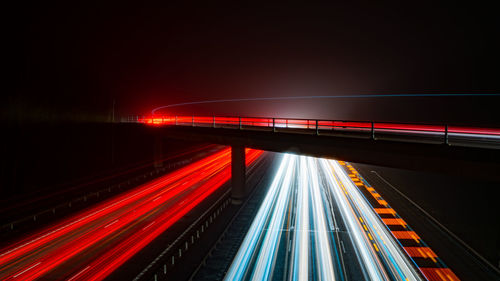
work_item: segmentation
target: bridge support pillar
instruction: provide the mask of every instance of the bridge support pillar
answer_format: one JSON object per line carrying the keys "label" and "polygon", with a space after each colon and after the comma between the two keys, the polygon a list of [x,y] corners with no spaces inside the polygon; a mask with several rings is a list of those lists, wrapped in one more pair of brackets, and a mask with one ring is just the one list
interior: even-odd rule
{"label": "bridge support pillar", "polygon": [[233,145],[231,148],[231,182],[232,188],[231,195],[233,204],[241,204],[246,196],[246,176],[245,153],[245,147],[238,145]]}

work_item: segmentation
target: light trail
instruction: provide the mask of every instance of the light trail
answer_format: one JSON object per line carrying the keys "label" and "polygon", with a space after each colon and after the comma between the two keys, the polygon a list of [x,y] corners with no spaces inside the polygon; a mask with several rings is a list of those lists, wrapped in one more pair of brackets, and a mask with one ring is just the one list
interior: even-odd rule
{"label": "light trail", "polygon": [[[161,177],[73,216],[56,225],[43,230],[0,251],[0,280],[27,280],[44,279],[54,275],[59,279],[82,280],[102,280],[131,257],[143,248],[230,179],[230,149],[224,149],[204,159]],[[261,155],[263,151],[247,150],[246,164],[250,165]]]}
{"label": "light trail", "polygon": [[[272,270],[273,266],[276,262],[277,256],[277,247],[274,246],[280,243],[282,228],[284,223],[285,217],[283,214],[286,210],[287,202],[290,196],[291,187],[290,182],[291,178],[288,173],[287,173],[284,178],[282,186],[274,203],[271,215],[268,222],[266,231],[263,234],[264,236],[256,262],[255,270],[253,272],[251,276],[251,280],[259,281],[262,280],[267,280],[271,279]],[[292,172],[290,170],[286,172]]]}
{"label": "light trail", "polygon": [[206,100],[187,102],[166,105],[155,108],[151,111],[154,116],[157,111],[164,109],[183,106],[205,104],[220,103],[237,102],[260,101],[294,100],[321,99],[357,99],[376,98],[407,97],[454,97],[487,96],[500,96],[500,93],[422,93],[418,94],[404,93],[399,94],[364,94],[342,95],[319,95],[315,96],[311,95],[307,96],[288,96],[268,97],[246,98],[226,99]]}
{"label": "light trail", "polygon": [[[368,228],[360,232],[364,235],[357,235],[355,239],[364,239],[365,243],[358,242],[357,244],[366,246],[357,248],[365,255],[371,254],[374,258],[379,260],[375,262],[365,260],[365,267],[371,267],[375,264],[378,265],[378,271],[382,274],[385,272],[393,278],[397,280],[420,280],[422,279],[412,262],[397,243],[397,242],[376,214],[365,198],[336,161],[322,159],[322,167],[327,174],[328,168],[333,169],[333,173],[335,180],[329,182],[333,183],[332,188],[341,189],[345,189],[345,196],[338,196],[337,201],[343,200],[347,203],[350,199],[352,208],[348,211],[347,207],[342,214],[345,220],[352,221],[356,221],[358,225],[362,223]],[[375,269],[370,268],[370,279],[380,278],[379,274],[375,274]],[[365,245],[373,245],[375,252]],[[370,236],[376,238],[374,243],[371,242]],[[348,225],[355,225],[351,221]],[[385,267],[381,267],[382,263]]]}
{"label": "light trail", "polygon": [[260,233],[262,233],[267,222],[267,217],[278,197],[282,193],[281,189],[283,185],[283,181],[287,178],[290,180],[293,171],[295,159],[289,155],[285,155],[269,188],[269,190],[255,218],[250,227],[248,234],[245,238],[224,280],[242,280],[247,274],[247,268],[252,258],[253,253],[256,251],[257,245],[260,239]]}
{"label": "light trail", "polygon": [[152,115],[154,116],[131,116],[127,122],[134,122],[141,123],[151,126],[173,126],[208,127],[216,128],[253,130],[286,131],[292,133],[301,133],[309,132],[314,135],[328,135],[333,136],[340,135],[346,137],[363,137],[375,140],[380,139],[401,141],[401,137],[416,143],[442,143],[460,146],[472,146],[496,148],[500,147],[500,128],[462,127],[450,125],[414,124],[379,122],[357,121],[327,120],[284,118],[242,117],[195,116]]}
{"label": "light trail", "polygon": [[[386,228],[391,232],[392,236],[404,250],[428,281],[458,281],[459,279],[454,273],[428,246],[381,196],[373,187],[369,185],[351,164],[341,161],[337,161],[337,167],[343,168],[343,174],[349,176],[351,184],[358,191],[358,195],[364,193],[366,199]],[[374,240],[373,236],[369,233],[367,233],[370,240]]]}
{"label": "light trail", "polygon": [[286,154],[283,158],[272,184],[242,244],[227,273],[225,280],[268,280],[272,279],[295,280],[393,280],[409,281],[426,280],[425,277],[388,229],[364,196],[337,161]]}
{"label": "light trail", "polygon": [[381,269],[380,271],[381,266],[369,242],[365,238],[363,234],[363,228],[358,220],[356,215],[353,215],[354,211],[351,203],[346,199],[347,191],[342,189],[337,183],[333,174],[328,170],[329,168],[327,160],[323,160],[321,163],[321,167],[327,178],[335,201],[336,201],[340,213],[348,231],[349,231],[350,237],[355,249],[358,262],[364,266],[361,267],[364,276],[366,280],[388,280],[387,276]]}
{"label": "light trail", "polygon": [[[296,212],[294,244],[295,249],[293,252],[293,262],[294,266],[292,267],[292,280],[305,280],[309,278],[309,234],[310,230],[309,226],[309,202],[308,193],[305,188],[302,188],[297,191],[297,208]],[[306,186],[308,181],[308,170],[302,166],[299,170],[299,178],[301,186]],[[299,161],[303,162],[303,157],[301,157]]]}
{"label": "light trail", "polygon": [[[312,215],[313,215],[315,243],[316,268],[315,272],[318,272],[318,280],[335,280],[334,267],[332,256],[332,244],[330,238],[330,229],[327,227],[325,214],[327,205],[325,203],[319,182],[318,172],[316,160],[310,157],[307,157],[307,170],[309,171],[310,184],[309,185],[309,193],[311,197]],[[305,185],[303,189],[307,189],[307,185]],[[306,157],[300,157],[305,160]],[[301,162],[302,165],[306,164]]]}

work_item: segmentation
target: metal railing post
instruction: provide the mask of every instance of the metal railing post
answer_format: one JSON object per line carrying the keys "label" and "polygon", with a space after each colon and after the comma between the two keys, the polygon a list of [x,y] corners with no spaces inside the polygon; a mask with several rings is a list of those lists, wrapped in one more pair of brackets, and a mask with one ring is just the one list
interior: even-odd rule
{"label": "metal railing post", "polygon": [[275,119],[274,117],[272,120],[273,133],[274,132],[276,132]]}
{"label": "metal railing post", "polygon": [[239,128],[241,131],[242,127],[241,116],[240,118],[239,116]]}
{"label": "metal railing post", "polygon": [[375,133],[374,126],[374,122],[371,122],[371,139],[374,140],[375,140]]}
{"label": "metal railing post", "polygon": [[215,116],[213,116],[213,128],[217,127],[215,125]]}
{"label": "metal railing post", "polygon": [[194,114],[192,117],[192,127],[194,127]]}
{"label": "metal railing post", "polygon": [[176,114],[175,119],[175,125],[178,125],[178,117]]}
{"label": "metal railing post", "polygon": [[317,135],[319,135],[319,131],[318,120],[315,120],[316,134]]}
{"label": "metal railing post", "polygon": [[448,125],[445,125],[444,144],[447,145],[449,144],[448,133]]}

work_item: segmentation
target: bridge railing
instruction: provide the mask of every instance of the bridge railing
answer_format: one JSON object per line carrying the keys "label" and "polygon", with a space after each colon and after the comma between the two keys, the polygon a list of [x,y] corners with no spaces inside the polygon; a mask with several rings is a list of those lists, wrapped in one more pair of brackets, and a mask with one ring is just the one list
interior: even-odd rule
{"label": "bridge railing", "polygon": [[140,123],[157,126],[170,126],[174,125],[182,126],[224,128],[247,130],[266,130],[274,132],[282,132],[360,138],[411,142],[427,143],[494,148],[500,148],[500,128],[484,128],[427,124],[412,124],[388,122],[333,120],[302,119],[290,118],[246,117],[223,116],[129,116],[124,122]]}

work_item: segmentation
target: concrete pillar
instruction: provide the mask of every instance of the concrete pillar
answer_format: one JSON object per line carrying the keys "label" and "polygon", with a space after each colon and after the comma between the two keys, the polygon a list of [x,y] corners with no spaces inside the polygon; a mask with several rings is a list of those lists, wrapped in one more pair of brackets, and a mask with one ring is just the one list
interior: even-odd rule
{"label": "concrete pillar", "polygon": [[159,168],[163,167],[163,160],[162,162],[163,156],[163,145],[162,138],[158,136],[155,136],[154,139],[154,168]]}
{"label": "concrete pillar", "polygon": [[241,204],[246,196],[246,186],[245,188],[246,176],[245,153],[245,147],[237,145],[233,145],[231,148],[231,178],[232,190],[231,195],[233,204]]}

